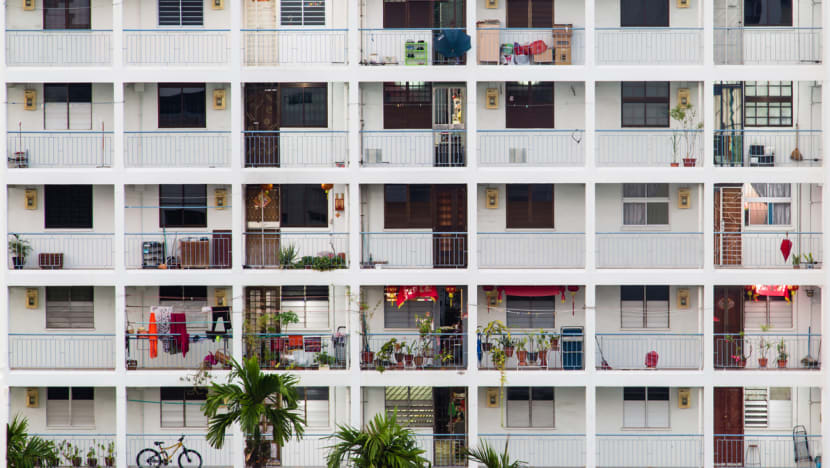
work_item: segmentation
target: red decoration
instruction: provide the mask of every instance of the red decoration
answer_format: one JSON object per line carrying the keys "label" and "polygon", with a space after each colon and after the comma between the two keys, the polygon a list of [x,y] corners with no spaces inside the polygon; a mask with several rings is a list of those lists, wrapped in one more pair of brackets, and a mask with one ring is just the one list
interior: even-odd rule
{"label": "red decoration", "polygon": [[438,296],[436,286],[399,286],[396,299],[396,303],[399,308],[409,299],[420,298],[426,298],[433,301],[438,301]]}
{"label": "red decoration", "polygon": [[792,241],[787,238],[786,238],[782,240],[781,244],[780,249],[783,255],[785,261],[787,261],[790,255],[792,247]]}

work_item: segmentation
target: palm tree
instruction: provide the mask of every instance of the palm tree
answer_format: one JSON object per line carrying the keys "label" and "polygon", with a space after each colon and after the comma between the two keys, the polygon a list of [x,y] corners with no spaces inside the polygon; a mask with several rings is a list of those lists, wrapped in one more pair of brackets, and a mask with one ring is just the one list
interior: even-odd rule
{"label": "palm tree", "polygon": [[209,420],[207,440],[214,448],[220,449],[224,446],[226,432],[233,422],[237,422],[246,436],[246,459],[249,466],[262,467],[270,456],[269,445],[262,439],[267,426],[272,426],[272,441],[281,447],[293,437],[300,441],[304,433],[306,422],[304,417],[298,409],[297,393],[295,388],[300,379],[290,374],[268,374],[261,371],[257,358],[244,359],[242,364],[233,359],[227,383],[222,384],[212,383],[202,410]]}
{"label": "palm tree", "polygon": [[407,428],[402,427],[397,423],[396,414],[389,416],[382,413],[375,416],[365,429],[361,430],[348,426],[340,425],[336,433],[328,438],[339,440],[335,445],[327,447],[330,451],[327,460],[327,468],[337,468],[341,466],[351,466],[355,468],[419,468],[431,466],[430,462],[421,456],[426,451],[418,447],[414,432]]}
{"label": "palm tree", "polygon": [[54,443],[35,436],[28,436],[28,419],[17,415],[11,423],[7,424],[7,466],[11,468],[30,468],[34,467],[36,462],[40,463],[40,466],[57,466],[59,462]]}
{"label": "palm tree", "polygon": [[467,458],[488,468],[521,468],[527,466],[525,462],[521,461],[511,461],[508,451],[509,439],[505,444],[504,451],[500,454],[490,445],[484,441],[478,448],[466,451]]}

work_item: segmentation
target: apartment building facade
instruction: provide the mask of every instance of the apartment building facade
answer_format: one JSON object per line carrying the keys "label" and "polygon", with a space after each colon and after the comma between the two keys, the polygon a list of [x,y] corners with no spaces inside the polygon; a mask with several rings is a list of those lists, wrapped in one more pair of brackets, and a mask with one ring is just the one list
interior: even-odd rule
{"label": "apartment building facade", "polygon": [[199,408],[207,393],[191,380],[200,369],[219,382],[227,376],[228,359],[256,356],[266,372],[291,372],[300,378],[299,397],[308,425],[304,439],[271,448],[274,467],[324,467],[327,439],[341,423],[360,427],[377,414],[397,412],[435,467],[468,467],[463,450],[487,442],[534,467],[817,467],[825,450],[827,388],[824,286],[826,145],[826,7],[811,0],[29,0],[5,3],[0,123],[7,151],[0,202],[6,206],[6,249],[0,300],[8,312],[0,324],[0,422],[25,415],[34,434],[98,453],[100,466],[111,449],[113,466],[136,466],[139,452],[160,440],[171,446],[181,435],[207,466],[244,468],[244,435],[235,431],[221,451],[206,443],[207,423]]}

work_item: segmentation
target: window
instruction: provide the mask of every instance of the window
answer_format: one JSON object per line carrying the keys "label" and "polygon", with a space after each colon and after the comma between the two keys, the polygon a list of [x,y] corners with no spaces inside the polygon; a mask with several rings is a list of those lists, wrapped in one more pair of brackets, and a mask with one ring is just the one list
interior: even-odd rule
{"label": "window", "polygon": [[202,307],[210,305],[207,300],[207,286],[187,286],[169,285],[159,287],[159,305],[173,307],[175,311],[185,313],[185,318],[187,322],[187,327],[191,334],[196,333],[203,332],[209,329],[210,325],[208,321],[210,317],[201,312]]}
{"label": "window", "polygon": [[744,392],[744,428],[781,428],[792,428],[792,389],[788,387],[745,387]]}
{"label": "window", "polygon": [[160,227],[207,227],[207,198],[206,185],[178,185],[168,184],[159,186],[159,219]]}
{"label": "window", "polygon": [[621,0],[620,7],[620,27],[669,27],[669,0]]}
{"label": "window", "polygon": [[792,315],[792,304],[780,296],[758,296],[757,300],[747,298],[744,302],[744,329],[760,329],[767,326],[775,330],[790,329],[793,327]]}
{"label": "window", "polygon": [[204,84],[197,84],[158,84],[158,128],[206,128],[206,88]]}
{"label": "window", "polygon": [[417,82],[385,82],[384,87],[383,115],[384,123],[384,129],[432,129],[432,88],[431,83]]}
{"label": "window", "polygon": [[395,301],[384,301],[384,328],[390,329],[394,328],[405,329],[412,329],[417,328],[417,317],[422,319],[428,315],[435,315],[434,312],[436,305],[435,301],[422,301],[410,299],[403,303],[399,308]]}
{"label": "window", "polygon": [[327,84],[321,83],[290,85],[284,84],[280,87],[281,103],[280,115],[281,127],[327,127]]}
{"label": "window", "polygon": [[508,184],[507,190],[506,225],[507,229],[536,228],[552,229],[554,225],[554,186],[550,184]]}
{"label": "window", "polygon": [[505,108],[506,128],[554,128],[554,82],[506,82],[506,103]]}
{"label": "window", "polygon": [[744,26],[792,26],[793,19],[792,0],[744,0]]}
{"label": "window", "polygon": [[507,427],[524,428],[539,427],[554,428],[554,387],[507,387],[506,396],[506,413]]}
{"label": "window", "polygon": [[281,0],[280,5],[281,25],[286,26],[325,26],[325,0]]}
{"label": "window", "polygon": [[207,398],[207,389],[202,388],[182,387],[160,387],[160,393],[161,407],[160,412],[161,428],[207,427],[208,420],[201,410],[201,406]]}
{"label": "window", "polygon": [[203,0],[158,0],[158,24],[161,26],[203,26]]}
{"label": "window", "polygon": [[[435,15],[435,4],[430,0],[414,1],[384,0],[383,5],[383,29],[398,28],[431,28],[433,25],[433,19]],[[449,5],[449,2],[444,3]]]}
{"label": "window", "polygon": [[628,428],[670,428],[669,413],[669,387],[623,387],[624,400],[623,409],[623,427]]}
{"label": "window", "polygon": [[621,286],[621,327],[626,329],[651,328],[670,328],[669,286]]}
{"label": "window", "polygon": [[792,120],[793,104],[793,89],[792,82],[786,81],[771,81],[767,82],[752,81],[744,83],[745,93],[745,127],[790,127],[794,124]]}
{"label": "window", "polygon": [[791,225],[791,184],[754,183],[745,185],[743,197],[746,204],[745,225],[750,226],[779,225]]}
{"label": "window", "polygon": [[159,297],[160,301],[195,301],[202,302],[207,300],[207,286],[159,286]]}
{"label": "window", "polygon": [[319,184],[286,184],[280,186],[281,220],[281,227],[328,227],[328,199],[326,194]]}
{"label": "window", "polygon": [[621,84],[622,90],[622,127],[669,127],[669,82],[624,82]]}
{"label": "window", "polygon": [[328,286],[282,286],[282,300],[281,309],[284,311],[291,311],[297,314],[300,323],[291,326],[310,329],[323,329],[328,328],[329,322],[329,290]]}
{"label": "window", "polygon": [[93,225],[93,191],[91,185],[46,185],[44,189],[44,220],[46,229],[91,229]]}
{"label": "window", "polygon": [[386,184],[384,188],[384,229],[430,229],[432,225],[431,200],[431,185],[420,185]]}
{"label": "window", "polygon": [[92,123],[92,85],[88,83],[69,84],[65,83],[58,84],[44,84],[44,129],[49,130],[90,130]]}
{"label": "window", "polygon": [[549,28],[553,27],[554,11],[554,4],[553,0],[507,0],[507,28]]}
{"label": "window", "polygon": [[664,226],[669,224],[669,184],[623,184],[623,226]]}
{"label": "window", "polygon": [[94,387],[47,387],[46,414],[47,426],[56,427],[95,427],[94,408]]}
{"label": "window", "polygon": [[69,329],[94,329],[94,287],[74,286],[72,287],[46,287],[46,328]]}
{"label": "window", "polygon": [[433,428],[433,422],[434,413],[433,402],[433,392],[431,387],[392,387],[385,387],[385,405],[386,413],[390,415],[397,411],[397,422],[403,426],[414,427],[424,427]]}
{"label": "window", "polygon": [[297,392],[299,409],[304,415],[308,427],[329,427],[329,387],[297,387]]}
{"label": "window", "polygon": [[91,17],[90,0],[45,0],[43,3],[43,29],[47,30],[56,29],[91,29]]}
{"label": "window", "polygon": [[507,327],[512,328],[529,329],[554,328],[555,312],[555,304],[556,300],[555,296],[529,297],[512,296],[507,295],[506,305]]}

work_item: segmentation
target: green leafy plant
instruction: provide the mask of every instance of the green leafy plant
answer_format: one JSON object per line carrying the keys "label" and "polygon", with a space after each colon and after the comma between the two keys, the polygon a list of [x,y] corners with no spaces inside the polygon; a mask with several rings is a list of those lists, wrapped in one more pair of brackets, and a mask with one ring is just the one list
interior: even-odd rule
{"label": "green leafy plant", "polygon": [[523,337],[515,340],[515,347],[517,351],[525,351],[528,342],[528,338],[527,337]]}
{"label": "green leafy plant", "polygon": [[788,356],[786,344],[783,338],[781,338],[780,342],[776,344],[777,354],[777,360],[782,361],[787,360]]}
{"label": "green leafy plant", "polygon": [[[696,158],[696,148],[697,140],[695,130],[703,129],[703,122],[697,122],[697,113],[692,104],[689,103],[685,106],[678,105],[670,110],[670,117],[679,123],[680,127],[680,133],[672,132],[672,144],[674,155],[674,161],[677,162],[677,154],[682,153],[683,159],[691,159]],[[682,145],[683,152],[680,150]]]}
{"label": "green leafy plant", "polygon": [[96,444],[94,439],[92,443],[89,447],[86,454],[87,464],[90,467],[96,467],[98,463],[98,460],[96,456],[96,449],[95,451]]}
{"label": "green leafy plant", "polygon": [[429,334],[433,333],[432,323],[432,319],[428,315],[422,318],[416,315],[415,319],[417,324],[418,331],[422,338]]}
{"label": "green leafy plant", "polygon": [[60,452],[57,446],[53,442],[28,434],[29,423],[27,418],[17,415],[7,424],[6,457],[8,468],[33,468],[37,463],[41,466],[57,466],[60,462]]}
{"label": "green leafy plant", "polygon": [[335,434],[327,438],[334,440],[334,445],[326,447],[329,451],[326,463],[328,468],[338,468],[342,466],[348,466],[356,468],[427,468],[432,464],[424,457],[425,451],[418,446],[413,430],[398,425],[396,412],[390,415],[379,413],[367,425],[365,429],[360,429],[349,426],[339,425]]}
{"label": "green leafy plant", "polygon": [[504,451],[500,453],[493,447],[484,440],[480,446],[474,449],[465,450],[465,455],[469,460],[480,464],[487,468],[521,468],[528,465],[524,462],[511,460],[508,450],[509,446],[509,438],[505,445]]}
{"label": "green leafy plant", "polygon": [[792,257],[792,264],[795,268],[796,267],[800,266],[802,260],[802,256],[799,254],[794,254]]}
{"label": "green leafy plant", "polygon": [[322,346],[321,350],[315,357],[315,362],[322,366],[328,366],[335,365],[337,362],[336,357],[328,353],[328,346],[325,342]]}
{"label": "green leafy plant", "polygon": [[81,453],[81,449],[78,447],[67,441],[63,441],[59,446],[60,452],[62,456],[66,461],[70,465],[76,467],[80,466],[82,462]]}
{"label": "green leafy plant", "polygon": [[115,441],[111,441],[107,443],[98,444],[99,453],[104,454],[104,461],[106,466],[109,467],[114,466],[115,458]]}
{"label": "green leafy plant", "polygon": [[298,249],[292,244],[290,244],[285,247],[280,247],[279,258],[280,266],[283,268],[290,268],[296,263],[298,255]]}
{"label": "green leafy plant", "polygon": [[376,355],[376,371],[383,373],[386,369],[386,364],[390,361],[396,342],[397,344],[397,339],[393,337],[383,344],[379,350]]}
{"label": "green leafy plant", "polygon": [[28,240],[22,238],[17,234],[12,234],[8,242],[8,251],[12,257],[16,257],[21,265],[25,263],[27,258],[33,250]]}

